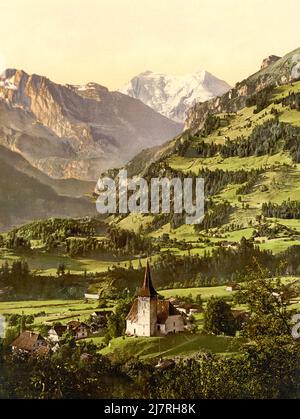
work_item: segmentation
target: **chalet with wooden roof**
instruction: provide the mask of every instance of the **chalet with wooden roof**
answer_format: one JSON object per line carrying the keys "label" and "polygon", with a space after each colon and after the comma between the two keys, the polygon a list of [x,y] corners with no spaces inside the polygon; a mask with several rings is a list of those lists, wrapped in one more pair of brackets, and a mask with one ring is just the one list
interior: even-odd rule
{"label": "chalet with wooden roof", "polygon": [[27,353],[39,355],[44,355],[48,354],[50,350],[50,346],[46,340],[38,333],[30,331],[24,331],[15,339],[11,345],[13,352]]}
{"label": "chalet with wooden roof", "polygon": [[86,324],[82,322],[78,321],[69,321],[67,325],[67,330],[74,336],[76,340],[83,339],[88,337],[90,332],[90,327]]}
{"label": "chalet with wooden roof", "polygon": [[149,336],[166,335],[170,333],[184,332],[184,319],[169,300],[159,300],[158,295],[152,283],[150,268],[148,261],[147,263],[143,284],[137,296],[134,301],[130,311],[126,319],[126,334],[130,336]]}

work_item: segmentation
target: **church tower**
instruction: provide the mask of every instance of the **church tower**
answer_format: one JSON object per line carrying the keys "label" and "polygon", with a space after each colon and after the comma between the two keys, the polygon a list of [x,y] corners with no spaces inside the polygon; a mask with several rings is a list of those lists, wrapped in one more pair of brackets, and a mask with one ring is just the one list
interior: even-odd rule
{"label": "church tower", "polygon": [[150,267],[148,261],[147,262],[143,284],[139,292],[137,300],[138,300],[138,320],[140,331],[139,329],[140,336],[154,336],[156,332],[157,314],[157,293],[153,285],[151,277]]}
{"label": "church tower", "polygon": [[173,306],[169,300],[159,299],[156,291],[153,285],[151,275],[149,263],[147,262],[143,283],[138,293],[126,318],[126,336],[134,336],[145,337],[166,335],[170,333],[176,333],[183,332],[185,329],[184,319],[180,312]]}

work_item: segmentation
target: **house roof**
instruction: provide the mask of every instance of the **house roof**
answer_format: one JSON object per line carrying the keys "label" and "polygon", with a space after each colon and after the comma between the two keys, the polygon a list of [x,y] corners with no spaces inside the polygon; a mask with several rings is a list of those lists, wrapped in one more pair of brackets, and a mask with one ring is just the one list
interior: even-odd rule
{"label": "house roof", "polygon": [[153,285],[151,275],[149,262],[147,261],[144,278],[143,284],[140,290],[138,295],[144,297],[152,297],[157,296],[157,293]]}
{"label": "house roof", "polygon": [[182,303],[184,304],[180,304],[177,308],[179,308],[187,310],[196,309],[200,309],[201,307],[197,304],[192,304],[194,303],[188,304],[190,303]]}
{"label": "house roof", "polygon": [[50,330],[54,330],[59,337],[61,337],[67,330],[67,326],[61,325],[57,325],[53,326]]}
{"label": "house roof", "polygon": [[21,350],[29,351],[33,350],[36,343],[40,340],[44,341],[45,340],[40,334],[33,332],[29,331],[25,331],[19,335],[13,342],[10,346],[15,347]]}
{"label": "house roof", "polygon": [[89,326],[86,324],[82,322],[76,321],[70,321],[68,324],[68,326],[69,330],[74,331],[78,330],[80,327],[84,327],[88,329],[89,329]]}
{"label": "house roof", "polygon": [[78,321],[73,320],[75,321],[70,321],[67,323],[67,327],[70,329],[72,329],[77,328],[80,324],[80,322]]}
{"label": "house roof", "polygon": [[170,301],[166,300],[158,300],[157,303],[157,323],[160,324],[164,324],[169,316],[180,315],[180,313],[173,305]]}

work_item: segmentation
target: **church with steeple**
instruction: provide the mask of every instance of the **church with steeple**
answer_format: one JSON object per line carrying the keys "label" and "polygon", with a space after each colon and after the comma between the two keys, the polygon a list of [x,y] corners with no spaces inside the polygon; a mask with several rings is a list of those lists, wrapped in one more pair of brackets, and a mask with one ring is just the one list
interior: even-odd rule
{"label": "church with steeple", "polygon": [[144,279],[143,283],[126,319],[126,335],[131,336],[148,336],[146,337],[165,335],[173,333],[184,332],[184,319],[179,311],[167,300],[160,300],[152,282],[149,263],[147,262]]}

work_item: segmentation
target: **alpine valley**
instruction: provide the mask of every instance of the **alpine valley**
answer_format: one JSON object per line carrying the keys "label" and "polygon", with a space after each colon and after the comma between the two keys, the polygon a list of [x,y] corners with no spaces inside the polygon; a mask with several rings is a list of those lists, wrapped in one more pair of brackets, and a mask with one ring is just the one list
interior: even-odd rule
{"label": "alpine valley", "polygon": [[[0,88],[1,190],[7,195],[0,207],[10,204],[4,216],[16,215],[18,221],[3,218],[0,239],[0,315],[4,316],[9,326],[3,349],[21,347],[19,332],[26,328],[26,340],[34,334],[46,347],[53,335],[56,340],[46,357],[12,358],[0,350],[0,358],[5,360],[0,390],[22,398],[125,398],[179,399],[242,398],[300,398],[300,353],[298,328],[292,321],[300,306],[300,47],[281,58],[274,55],[266,58],[258,71],[232,88],[206,73],[200,73],[182,81],[148,72],[139,76],[122,91],[134,98],[91,84],[84,86],[59,86],[44,78],[9,69]],[[160,177],[202,177],[205,181],[205,217],[200,225],[185,225],[185,216],[170,214],[122,214],[103,217],[89,213],[97,194],[91,183],[100,173],[115,177],[120,166],[126,168],[129,177],[149,179]],[[41,210],[39,214],[33,213],[31,222],[21,222],[23,209],[16,204],[18,194],[25,195],[26,212]],[[63,209],[73,208],[68,217],[60,213],[57,199],[64,195]],[[48,197],[51,197],[51,219],[45,215]],[[182,122],[189,104],[184,128]]]}

